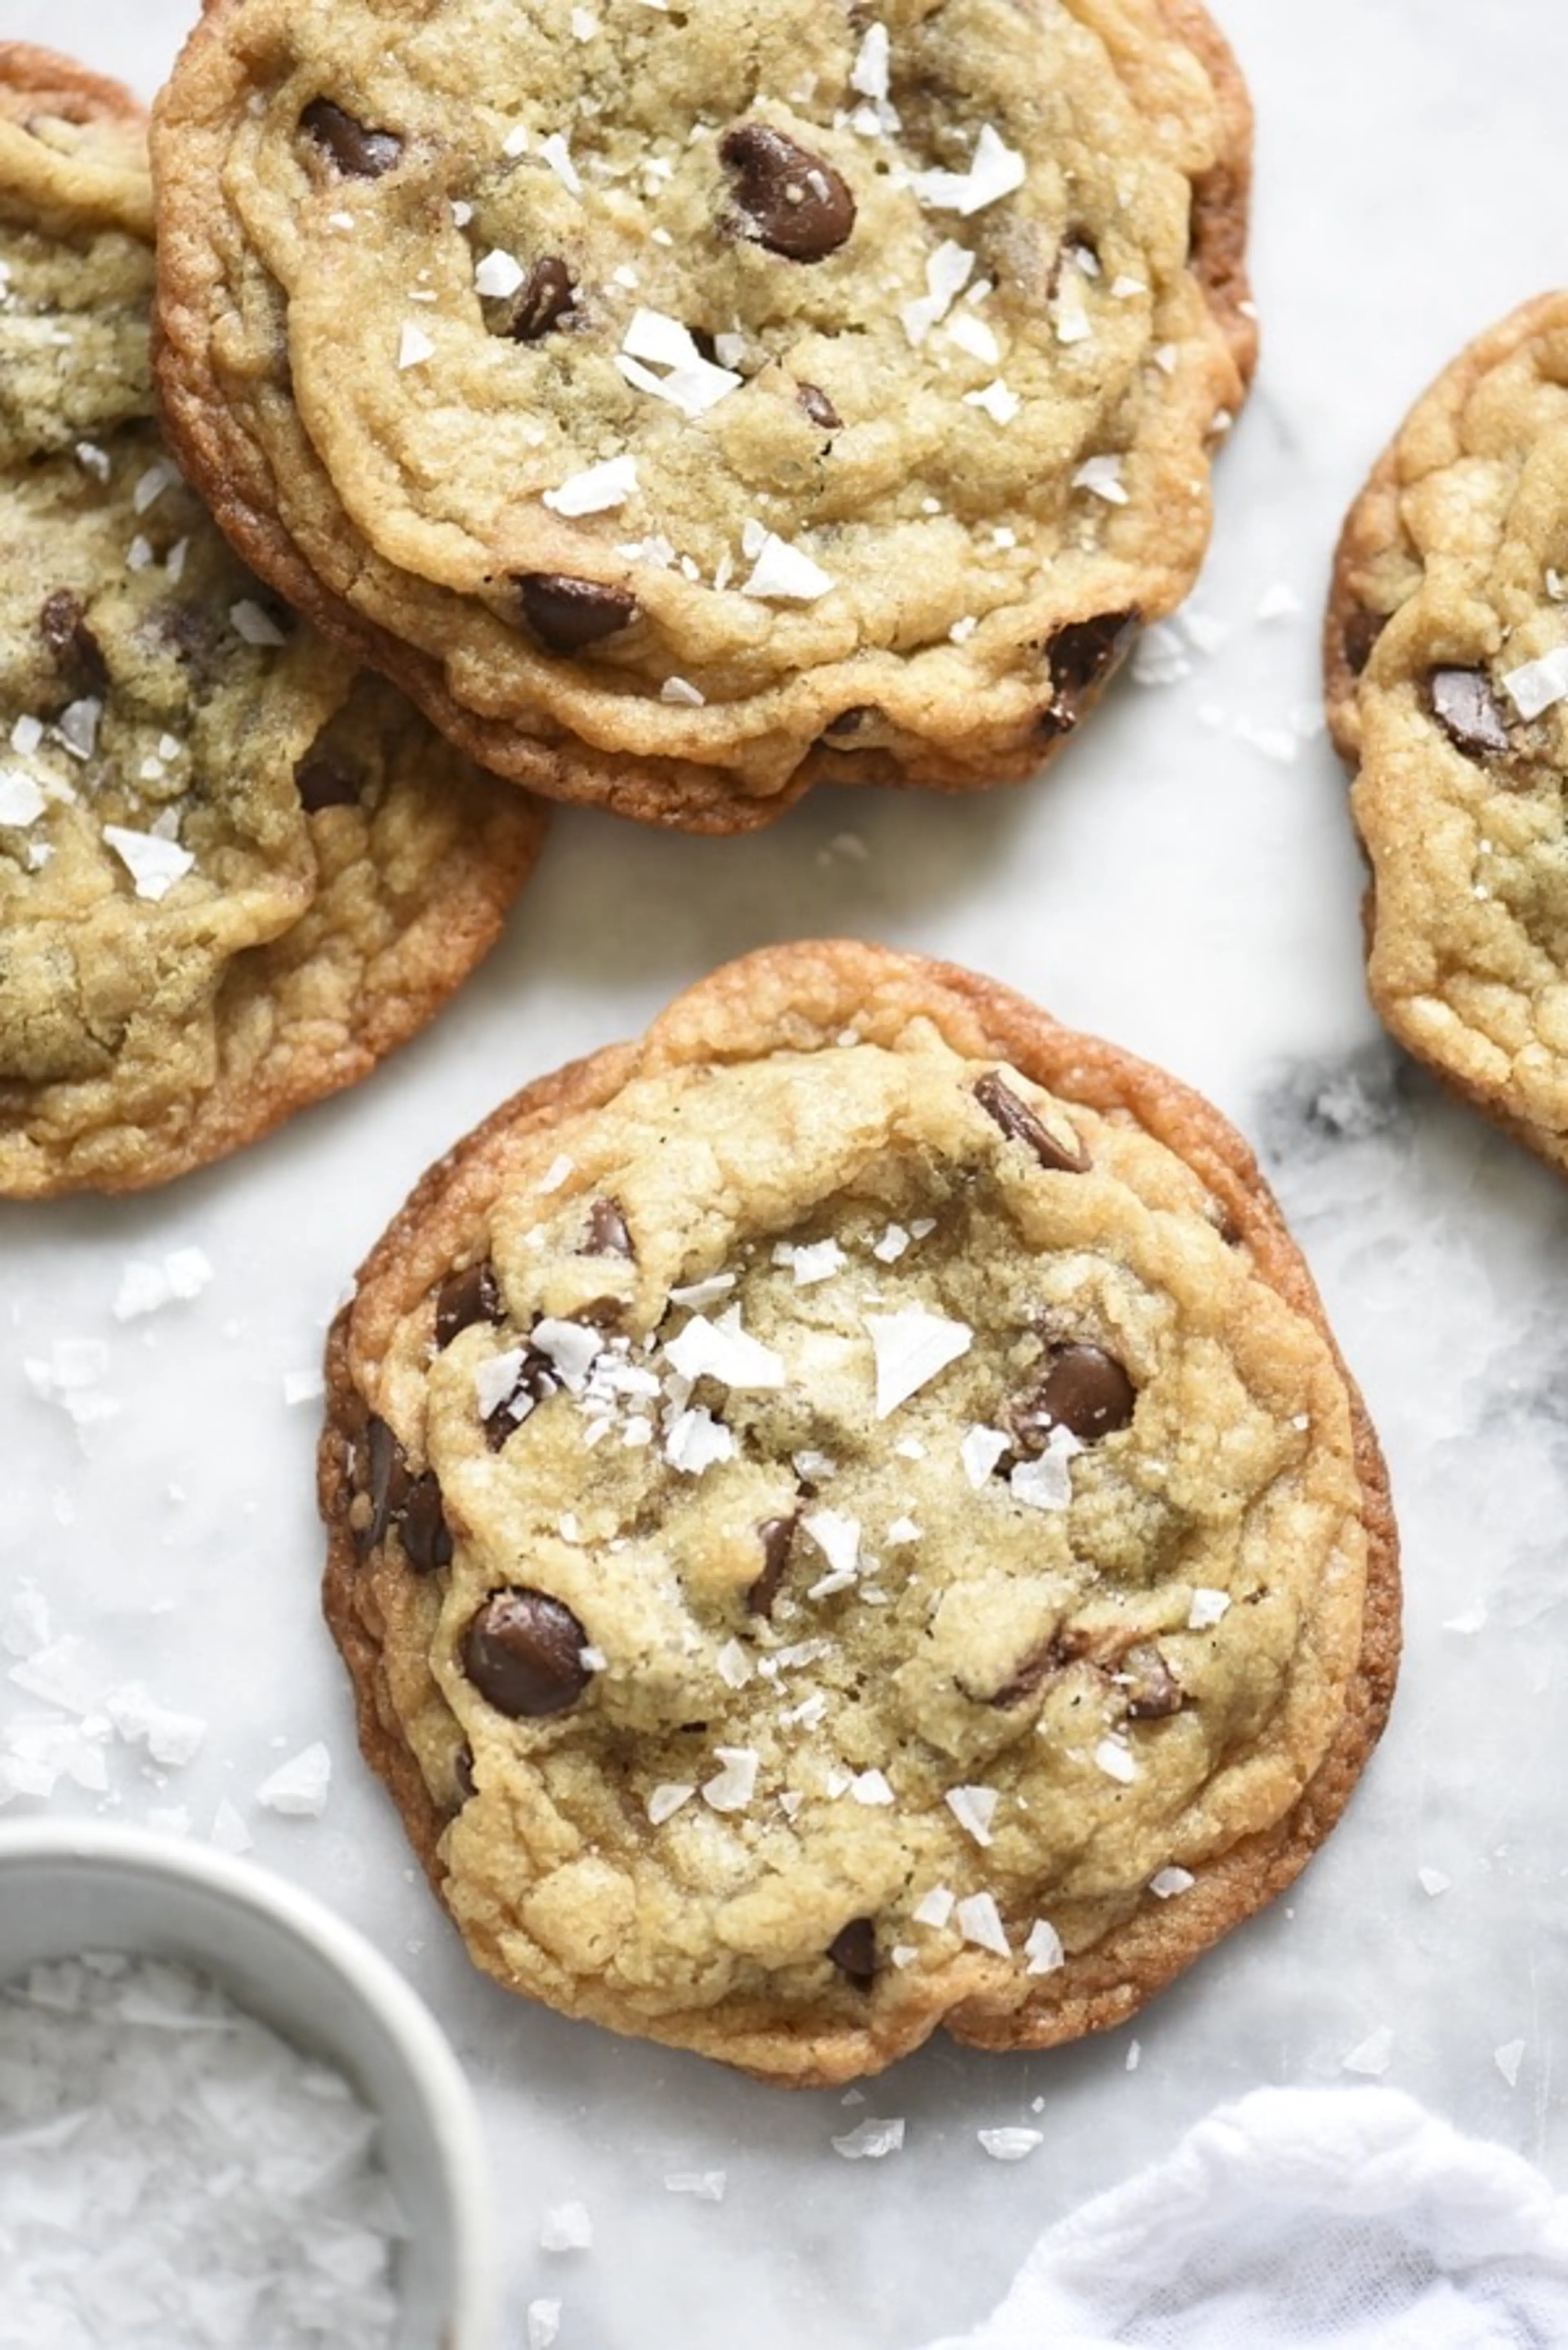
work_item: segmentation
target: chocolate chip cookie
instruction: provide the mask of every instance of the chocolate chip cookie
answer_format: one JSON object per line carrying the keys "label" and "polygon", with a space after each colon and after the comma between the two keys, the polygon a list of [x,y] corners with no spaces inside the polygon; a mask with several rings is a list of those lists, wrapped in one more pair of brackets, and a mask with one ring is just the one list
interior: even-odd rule
{"label": "chocolate chip cookie", "polygon": [[356,1685],[362,1742],[476,1962],[505,1985],[567,2012],[795,2085],[839,2082],[885,2065],[940,2027],[982,2046],[1043,2046],[1113,2024],[1293,1877],[1337,1817],[1385,1721],[1398,1648],[1396,1539],[1379,1450],[1303,1265],[1244,1145],[1214,1110],[1170,1079],[963,971],[855,944],[803,944],[752,955],[683,995],[637,1045],[604,1051],[524,1091],[429,1173],[369,1260],[331,1336],[319,1493],[329,1536],[326,1610]]}
{"label": "chocolate chip cookie", "polygon": [[247,0],[194,32],[159,107],[161,379],[173,444],[246,559],[327,630],[402,683],[438,724],[485,764],[545,793],[691,829],[722,833],[765,823],[815,780],[972,788],[1027,775],[1078,725],[1143,622],[1170,611],[1190,586],[1210,534],[1209,452],[1242,399],[1255,345],[1243,264],[1251,126],[1244,88],[1225,44],[1195,0],[892,0],[876,12],[830,0],[711,0],[687,11],[626,0],[511,11],[477,0],[369,0],[355,8]]}
{"label": "chocolate chip cookie", "polygon": [[1382,1019],[1403,1045],[1542,1156],[1568,1170],[1568,868],[1563,859],[1562,803],[1568,765],[1568,294],[1530,301],[1467,348],[1416,404],[1351,509],[1338,546],[1325,632],[1328,714],[1335,744],[1355,771],[1350,804],[1373,873],[1366,908],[1370,992]]}
{"label": "chocolate chip cookie", "polygon": [[154,267],[144,121],[128,94],[37,50],[0,43],[0,1197],[157,1183],[238,1146],[314,1098],[356,1079],[428,1018],[493,941],[536,851],[541,818],[527,797],[470,767],[389,685],[364,676],[244,570],[171,458],[155,425],[148,333]]}

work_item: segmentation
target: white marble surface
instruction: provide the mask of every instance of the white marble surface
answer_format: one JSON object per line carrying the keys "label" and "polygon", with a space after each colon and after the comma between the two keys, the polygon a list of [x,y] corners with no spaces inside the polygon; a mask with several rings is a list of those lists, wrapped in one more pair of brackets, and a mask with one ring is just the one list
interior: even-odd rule
{"label": "white marble surface", "polygon": [[[1568,15],[1554,0],[1224,0],[1260,111],[1256,274],[1266,352],[1255,396],[1221,463],[1216,549],[1196,603],[1224,632],[1174,685],[1124,683],[1045,784],[978,802],[821,795],[763,838],[691,843],[566,816],[502,950],[438,1026],[359,1091],[162,1198],[0,1211],[0,1616],[35,1585],[94,1690],[135,1678],[211,1728],[194,1761],[161,1774],[119,1739],[107,1750],[107,1794],[62,1784],[49,1804],[143,1819],[180,1805],[201,1837],[225,1799],[242,1814],[262,1863],[325,1895],[398,1960],[448,2027],[483,2098],[510,2258],[505,2350],[520,2350],[530,2298],[560,2298],[562,2350],[722,2349],[741,2331],[756,2350],[903,2350],[979,2318],[1045,2218],[1141,2165],[1215,2101],[1260,2083],[1340,2081],[1346,2054],[1386,2030],[1387,2075],[1461,2125],[1521,2147],[1568,2186],[1568,2127],[1556,2087],[1568,1978],[1568,1709],[1561,1700],[1568,1486],[1568,1197],[1559,1183],[1395,1061],[1363,1003],[1357,873],[1336,761],[1314,733],[1316,610],[1341,508],[1407,400],[1460,342],[1566,270],[1559,171]],[[1262,1145],[1387,1444],[1405,1533],[1409,1643],[1393,1726],[1344,1825],[1293,1897],[1198,1967],[1132,2029],[1058,2054],[1001,2059],[931,2046],[846,2107],[837,2095],[786,2095],[515,2004],[473,1976],[407,1862],[396,1819],[357,1759],[345,1683],[317,1616],[312,1404],[285,1405],[285,1377],[312,1368],[335,1295],[426,1161],[520,1080],[618,1035],[722,957],[766,940],[843,931],[969,961],[1170,1066],[1215,1097]],[[184,0],[0,0],[0,33],[67,46],[152,92],[191,13]],[[110,1418],[81,1430],[24,1368],[72,1337],[105,1341]],[[215,1270],[199,1299],[123,1323],[111,1311],[126,1263],[193,1244]],[[321,1739],[335,1768],[320,1821],[275,1817],[254,1796],[277,1762]],[[908,2118],[901,2154],[849,2166],[829,2141],[867,2113]],[[541,2251],[543,2212],[576,2198],[593,2216],[590,2251]],[[976,2130],[1019,2121],[1043,2129],[1042,2146],[1016,2167],[988,2159]],[[667,2174],[722,2169],[721,2203],[669,2192]],[[0,1728],[47,1710],[0,1673]],[[1300,599],[1296,616],[1256,618],[1276,583]],[[1494,2054],[1521,2043],[1511,2086]]]}

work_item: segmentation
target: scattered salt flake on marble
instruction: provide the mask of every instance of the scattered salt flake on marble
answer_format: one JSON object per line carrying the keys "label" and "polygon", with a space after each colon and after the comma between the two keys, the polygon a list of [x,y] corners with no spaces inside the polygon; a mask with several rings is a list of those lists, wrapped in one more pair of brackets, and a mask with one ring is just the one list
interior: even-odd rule
{"label": "scattered salt flake on marble", "polygon": [[914,174],[913,184],[918,199],[930,209],[955,211],[967,217],[1023,187],[1027,171],[1023,154],[1008,148],[990,123],[981,126],[969,169],[961,173],[939,169]]}
{"label": "scattered salt flake on marble", "polygon": [[1260,598],[1255,615],[1258,621],[1266,622],[1298,615],[1304,609],[1301,600],[1285,582],[1276,582],[1270,586]]}
{"label": "scattered salt flake on marble", "polygon": [[973,1334],[969,1325],[916,1309],[885,1315],[866,1315],[864,1321],[872,1345],[876,1367],[876,1418],[884,1419],[971,1347]]}
{"label": "scattered salt flake on marble", "polygon": [[1128,494],[1121,479],[1122,457],[1115,452],[1092,456],[1080,464],[1072,476],[1073,486],[1081,488],[1108,503],[1120,505],[1128,503]]}
{"label": "scattered salt flake on marble", "polygon": [[1152,623],[1143,630],[1135,648],[1129,668],[1135,682],[1143,686],[1168,686],[1190,674],[1191,664],[1179,635],[1169,622]]}
{"label": "scattered salt flake on marble", "polygon": [[961,1442],[960,1454],[968,1480],[972,1489],[979,1490],[986,1484],[1002,1456],[1008,1450],[1010,1440],[1002,1431],[978,1424],[971,1427]]}
{"label": "scattered salt flake on marble", "polygon": [[946,1926],[951,1916],[957,1898],[947,1886],[938,1886],[931,1888],[912,1909],[911,1916],[914,1922],[939,1929]]}
{"label": "scattered salt flake on marble", "polygon": [[551,2251],[585,2250],[592,2247],[593,2230],[590,2216],[585,2204],[578,2199],[547,2209],[541,2226],[539,2242],[541,2249]]}
{"label": "scattered salt flake on marble", "polygon": [[867,1807],[887,1806],[895,1803],[894,1792],[885,1775],[879,1769],[870,1768],[852,1778],[846,1791],[854,1801]]}
{"label": "scattered salt flake on marble", "polygon": [[983,1891],[959,1900],[957,1907],[957,1918],[963,1939],[970,1944],[988,1950],[999,1956],[1007,1957],[1012,1954],[996,1901],[992,1894]]}
{"label": "scattered salt flake on marble", "polygon": [[878,2118],[868,2117],[845,2135],[834,2137],[831,2141],[834,2149],[846,2159],[879,2159],[903,2148],[906,2125],[903,2117]]}
{"label": "scattered salt flake on marble", "polygon": [[1383,2026],[1376,2030],[1349,2052],[1342,2060],[1342,2070],[1360,2075],[1380,2077],[1388,2071],[1392,2059],[1394,2036],[1390,2027]]}
{"label": "scattered salt flake on marble", "polygon": [[88,1669],[86,1643],[77,1635],[65,1635],[31,1653],[8,1669],[8,1679],[29,1695],[67,1712],[88,1717],[99,1708],[99,1685]]}
{"label": "scattered salt flake on marble", "polygon": [[713,1752],[724,1768],[701,1788],[702,1798],[713,1810],[724,1812],[744,1809],[753,1800],[760,1756],[755,1749],[716,1746]]}
{"label": "scattered salt flake on marble", "polygon": [[1013,1497],[1027,1506],[1045,1512],[1065,1510],[1073,1499],[1070,1461],[1084,1448],[1069,1429],[1060,1424],[1053,1428],[1044,1451],[1034,1459],[1018,1462],[1009,1473],[1008,1485]]}
{"label": "scattered salt flake on marble", "polygon": [[1161,1900],[1172,1898],[1191,1888],[1196,1880],[1192,1873],[1177,1865],[1170,1865],[1158,1871],[1149,1881],[1149,1891]]}
{"label": "scattered salt flake on marble", "polygon": [[541,1192],[549,1193],[560,1188],[575,1170],[576,1161],[563,1153],[556,1158],[535,1187]]}
{"label": "scattered salt flake on marble", "polygon": [[1096,1765],[1102,1773],[1121,1783],[1132,1783],[1139,1775],[1137,1762],[1129,1748],[1118,1738],[1108,1737],[1096,1743],[1093,1757]]}
{"label": "scattered salt flake on marble", "polygon": [[1511,2089],[1516,2086],[1526,2045],[1524,2039],[1516,2039],[1498,2047],[1494,2052],[1494,2062],[1498,2070]]}
{"label": "scattered salt flake on marble", "polygon": [[1450,1889],[1453,1880],[1447,1874],[1434,1867],[1423,1866],[1417,1870],[1417,1879],[1428,1897],[1436,1898]]}
{"label": "scattered salt flake on marble", "polygon": [[1488,1618],[1484,1606],[1479,1605],[1460,1615],[1443,1621],[1440,1628],[1446,1631],[1467,1636],[1477,1634],[1485,1627]]}
{"label": "scattered salt flake on marble", "polygon": [[664,1355],[680,1376],[692,1381],[709,1376],[736,1392],[754,1392],[777,1389],[784,1386],[784,1367],[781,1357],[743,1331],[737,1305],[716,1322],[694,1314],[678,1337],[665,1345]]}
{"label": "scattered salt flake on marble", "polygon": [[130,872],[137,898],[154,902],[161,900],[171,888],[194,867],[194,856],[175,843],[140,830],[106,824],[102,835]]}
{"label": "scattered salt flake on marble", "polygon": [[283,1815],[296,1817],[319,1817],[325,1812],[331,1778],[331,1758],[325,1744],[317,1741],[277,1768],[255,1791],[255,1800],[267,1808]]}
{"label": "scattered salt flake on marble", "polygon": [[1232,723],[1232,734],[1276,764],[1292,764],[1298,759],[1302,739],[1290,728],[1261,725],[1244,714],[1239,714]]}
{"label": "scattered salt flake on marble", "polygon": [[775,600],[814,601],[834,590],[835,580],[801,549],[770,533],[765,536],[749,577],[741,584],[740,593],[758,599]]}
{"label": "scattered salt flake on marble", "polygon": [[240,1856],[253,1848],[254,1840],[243,1817],[229,1799],[223,1798],[218,1804],[208,1840],[214,1847],[234,1856]]}
{"label": "scattered salt flake on marble", "polygon": [[324,1376],[318,1367],[307,1367],[284,1373],[282,1383],[283,1400],[286,1408],[294,1408],[320,1399],[325,1394]]}
{"label": "scattered salt flake on marble", "polygon": [[1065,1962],[1065,1953],[1057,1929],[1047,1920],[1038,1918],[1032,1926],[1024,1943],[1026,1972],[1033,1976],[1046,1974],[1059,1970]]}
{"label": "scattered salt flake on marble", "polygon": [[1568,695],[1568,644],[1503,673],[1501,681],[1521,718],[1529,722]]}
{"label": "scattered salt flake on marble", "polygon": [[1001,2126],[978,2129],[977,2136],[981,2147],[993,2159],[1011,2162],[1023,2159],[1043,2143],[1044,2132],[1028,2126]]}
{"label": "scattered salt flake on marble", "polygon": [[696,1793],[695,1785],[688,1783],[665,1783],[653,1787],[647,1800],[647,1814],[651,1825],[660,1825],[682,1807]]}
{"label": "scattered salt flake on marble", "polygon": [[1223,1591],[1197,1586],[1192,1592],[1187,1621],[1187,1628],[1194,1630],[1211,1628],[1222,1619],[1231,1606],[1230,1596]]}
{"label": "scattered salt flake on marble", "polygon": [[190,1836],[192,1827],[192,1818],[188,1807],[182,1805],[169,1806],[155,1806],[149,1809],[146,1817],[148,1826],[160,1833],[181,1836]]}
{"label": "scattered salt flake on marble", "polygon": [[945,1802],[959,1824],[978,1845],[985,1846],[992,1845],[991,1825],[999,1803],[998,1790],[986,1785],[961,1785],[946,1792]]}
{"label": "scattered salt flake on marble", "polygon": [[23,827],[31,825],[44,811],[46,801],[43,792],[29,775],[18,770],[0,769],[0,826]]}
{"label": "scattered salt flake on marble", "polygon": [[668,2192],[691,2196],[697,2199],[718,2203],[723,2200],[727,2184],[727,2173],[722,2169],[679,2171],[666,2174],[663,2182]]}
{"label": "scattered salt flake on marble", "polygon": [[493,248],[475,265],[473,280],[475,290],[483,296],[504,298],[514,293],[524,283],[526,273],[513,255],[499,248]]}
{"label": "scattered salt flake on marble", "polygon": [[710,1467],[734,1457],[735,1442],[731,1430],[714,1419],[705,1408],[695,1407],[679,1412],[670,1424],[665,1440],[664,1456],[669,1464],[686,1475],[700,1475]]}
{"label": "scattered salt flake on marble", "polygon": [[1128,2044],[1124,2068],[1129,2073],[1136,2072],[1138,2068],[1141,2059],[1141,2043],[1135,2037]]}
{"label": "scattered salt flake on marble", "polygon": [[10,1595],[0,1620],[0,1643],[11,1656],[26,1658],[49,1644],[53,1638],[47,1600],[37,1585],[23,1580]]}
{"label": "scattered salt flake on marble", "polygon": [[639,488],[637,460],[632,455],[620,455],[570,475],[556,488],[544,492],[542,502],[548,509],[568,518],[613,510],[623,504]]}
{"label": "scattered salt flake on marble", "polygon": [[130,1743],[146,1742],[151,1760],[177,1769],[191,1762],[205,1742],[209,1726],[204,1718],[171,1710],[154,1700],[143,1683],[136,1680],[106,1691],[101,1705],[120,1737]]}
{"label": "scattered salt flake on marble", "polygon": [[525,2315],[526,2350],[550,2350],[559,2335],[562,2306],[560,2298],[535,2298],[527,2303]]}
{"label": "scattered salt flake on marble", "polygon": [[1232,632],[1231,625],[1199,610],[1186,608],[1179,615],[1179,624],[1182,632],[1196,650],[1207,655],[1212,655],[1220,650]]}
{"label": "scattered salt flake on marble", "polygon": [[788,1266],[797,1286],[813,1285],[831,1277],[843,1269],[847,1262],[844,1250],[836,1240],[830,1238],[816,1243],[795,1245],[786,1243],[776,1243],[771,1254],[774,1264]]}

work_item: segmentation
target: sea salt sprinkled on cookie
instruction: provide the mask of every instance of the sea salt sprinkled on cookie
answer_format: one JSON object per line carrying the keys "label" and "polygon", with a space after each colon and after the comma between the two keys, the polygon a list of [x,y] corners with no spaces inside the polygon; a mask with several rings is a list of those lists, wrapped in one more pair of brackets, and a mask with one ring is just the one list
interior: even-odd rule
{"label": "sea salt sprinkled on cookie", "polygon": [[960,1445],[961,1458],[971,1486],[978,1491],[986,1484],[1002,1456],[1008,1450],[1011,1440],[1003,1431],[976,1424],[967,1431]]}
{"label": "sea salt sprinkled on cookie", "polygon": [[753,1802],[760,1758],[755,1749],[717,1746],[713,1752],[724,1768],[701,1788],[703,1800],[716,1812],[742,1811]]}
{"label": "sea salt sprinkled on cookie", "polygon": [[691,1408],[678,1412],[669,1426],[663,1454],[670,1465],[685,1474],[699,1476],[709,1468],[734,1457],[734,1436],[704,1408]]}
{"label": "sea salt sprinkled on cookie", "polygon": [[1110,504],[1123,506],[1128,503],[1128,493],[1121,478],[1122,461],[1119,454],[1100,454],[1086,459],[1072,475],[1073,485],[1085,490]]}
{"label": "sea salt sprinkled on cookie", "polygon": [[171,887],[195,866],[194,857],[173,842],[142,831],[106,824],[102,835],[130,872],[137,897],[154,902],[161,899]]}
{"label": "sea salt sprinkled on cookie", "polygon": [[876,1369],[876,1418],[882,1420],[947,1367],[969,1351],[974,1340],[970,1325],[917,1308],[892,1314],[863,1317],[873,1348]]}
{"label": "sea salt sprinkled on cookie", "polygon": [[768,532],[757,552],[753,572],[741,587],[740,593],[757,598],[813,602],[830,592],[835,584],[832,578],[802,550]]}
{"label": "sea salt sprinkled on cookie", "polygon": [[1002,1957],[1010,1957],[1012,1952],[995,1898],[986,1890],[959,1900],[956,1912],[961,1936],[966,1942],[990,1950]]}
{"label": "sea salt sprinkled on cookie", "polygon": [[1199,1630],[1210,1628],[1220,1623],[1230,1608],[1231,1602],[1227,1592],[1197,1586],[1192,1592],[1187,1621],[1188,1629]]}
{"label": "sea salt sprinkled on cookie", "polygon": [[847,1259],[840,1244],[831,1238],[816,1243],[798,1245],[784,1243],[775,1243],[772,1253],[772,1263],[790,1267],[797,1287],[814,1285],[826,1280],[844,1269]]}
{"label": "sea salt sprinkled on cookie", "polygon": [[1501,681],[1521,719],[1532,721],[1568,695],[1568,646],[1564,646],[1503,673]]}
{"label": "sea salt sprinkled on cookie", "polygon": [[1139,1774],[1137,1760],[1125,1742],[1114,1737],[1108,1737],[1096,1743],[1093,1757],[1096,1766],[1107,1776],[1126,1784],[1133,1783]]}
{"label": "sea salt sprinkled on cookie", "polygon": [[981,126],[969,170],[962,173],[935,170],[915,174],[913,184],[920,201],[933,210],[953,210],[967,217],[1023,187],[1027,174],[1023,154],[1009,149],[990,123]]}
{"label": "sea salt sprinkled on cookie", "polygon": [[999,1802],[999,1793],[995,1788],[982,1785],[961,1785],[947,1791],[944,1800],[959,1824],[978,1845],[988,1847],[993,1841],[991,1827]]}
{"label": "sea salt sprinkled on cookie", "polygon": [[406,370],[424,363],[434,356],[436,345],[423,328],[411,322],[403,322],[400,330],[396,361],[399,370]]}
{"label": "sea salt sprinkled on cookie", "polygon": [[707,1375],[737,1390],[754,1391],[782,1388],[785,1378],[783,1358],[742,1330],[739,1306],[732,1308],[716,1323],[695,1314],[679,1336],[666,1345],[665,1357],[681,1376],[693,1381]]}
{"label": "sea salt sprinkled on cookie", "polygon": [[687,1804],[696,1793],[695,1784],[681,1783],[665,1783],[655,1786],[649,1795],[646,1807],[649,1823],[656,1826],[662,1825]]}
{"label": "sea salt sprinkled on cookie", "polygon": [[246,644],[263,648],[279,648],[286,641],[284,632],[268,613],[253,599],[241,599],[230,607],[229,619],[235,631]]}
{"label": "sea salt sprinkled on cookie", "polygon": [[543,504],[564,516],[573,517],[616,509],[637,493],[639,483],[636,459],[623,454],[571,475],[557,487],[543,493]]}
{"label": "sea salt sprinkled on cookie", "polygon": [[30,825],[43,813],[46,804],[44,794],[33,778],[19,770],[0,769],[0,826],[25,827]]}
{"label": "sea salt sprinkled on cookie", "polygon": [[1047,1920],[1036,1918],[1024,1942],[1026,1972],[1033,1976],[1045,1975],[1058,1970],[1065,1963],[1065,1953],[1057,1929]]}
{"label": "sea salt sprinkled on cookie", "polygon": [[1170,1865],[1161,1869],[1149,1881],[1149,1891],[1162,1900],[1174,1898],[1190,1889],[1196,1880],[1191,1872],[1176,1865]]}

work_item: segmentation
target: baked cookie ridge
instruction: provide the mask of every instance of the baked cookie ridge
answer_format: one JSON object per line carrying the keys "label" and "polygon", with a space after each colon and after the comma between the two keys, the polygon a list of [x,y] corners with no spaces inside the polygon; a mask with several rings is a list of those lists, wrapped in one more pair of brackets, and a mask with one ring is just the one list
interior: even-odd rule
{"label": "baked cookie ridge", "polygon": [[362,1740],[475,1961],[510,1987],[575,2014],[802,2085],[872,2073],[941,2028],[982,2045],[1041,2046],[1117,2022],[1297,1872],[1340,1811],[1386,1714],[1398,1648],[1396,1538],[1376,1440],[1251,1157],[1218,1115],[1179,1085],[969,973],[868,948],[833,943],[772,950],[720,972],[679,1000],[638,1045],[601,1054],[523,1093],[431,1171],[367,1263],[332,1336],[319,1488],[328,1534],[326,1610],[356,1685]]}

